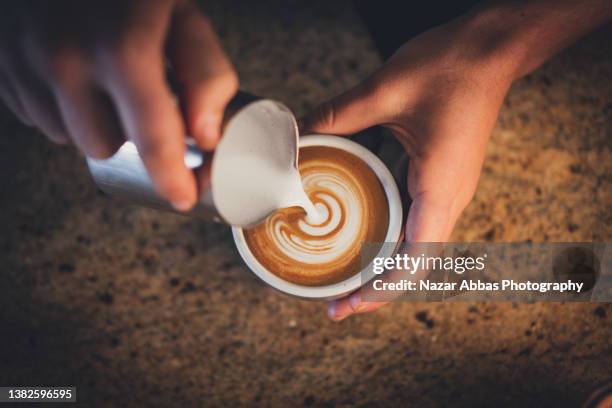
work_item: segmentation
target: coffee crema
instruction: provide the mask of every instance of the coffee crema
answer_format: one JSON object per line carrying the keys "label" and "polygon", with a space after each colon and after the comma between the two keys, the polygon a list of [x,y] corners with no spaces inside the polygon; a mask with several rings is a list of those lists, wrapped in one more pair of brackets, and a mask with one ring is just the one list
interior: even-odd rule
{"label": "coffee crema", "polygon": [[308,146],[300,149],[299,169],[304,190],[322,217],[321,223],[308,220],[303,210],[295,207],[278,210],[256,227],[243,230],[247,245],[257,260],[268,270],[284,280],[305,286],[321,286],[340,282],[356,274],[365,266],[360,256],[363,243],[380,243],[385,240],[389,222],[389,207],[385,192],[377,176],[365,162],[353,154],[337,148],[325,146]]}

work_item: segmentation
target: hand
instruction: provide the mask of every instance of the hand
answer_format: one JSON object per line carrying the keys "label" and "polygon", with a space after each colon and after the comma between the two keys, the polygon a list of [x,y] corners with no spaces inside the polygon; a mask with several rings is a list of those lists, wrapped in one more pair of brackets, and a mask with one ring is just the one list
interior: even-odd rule
{"label": "hand", "polygon": [[[412,200],[405,227],[406,242],[442,242],[447,241],[460,214],[474,196],[485,153],[485,148],[505,95],[513,79],[511,70],[504,71],[503,61],[484,55],[470,55],[469,41],[460,22],[437,28],[425,33],[406,44],[380,69],[370,78],[356,87],[324,104],[303,121],[306,132],[349,135],[375,125],[385,125],[400,139],[410,157],[407,180],[409,193]],[[340,320],[351,314],[372,311],[382,306],[385,302],[363,302],[364,288],[350,296],[331,303],[327,312],[332,319]]]}
{"label": "hand", "polygon": [[[188,210],[197,200],[196,179],[184,163],[184,139],[187,132],[206,150],[213,149],[219,139],[221,120],[225,106],[237,90],[237,77],[209,22],[192,0],[136,0],[86,1],[65,0],[21,2],[16,0],[8,4],[0,23],[2,27],[0,46],[0,96],[7,106],[24,122],[38,128],[53,141],[60,143],[72,142],[87,155],[93,158],[108,158],[128,139],[134,142],[159,193],[180,210]],[[181,98],[186,120],[182,120],[180,109],[165,80],[164,47],[168,50],[182,89]]]}
{"label": "hand", "polygon": [[[405,227],[405,243],[432,242],[446,242],[459,216],[474,194],[483,162],[486,145],[505,95],[513,80],[530,72],[556,53],[585,34],[612,19],[612,7],[608,0],[570,1],[535,0],[522,2],[498,2],[486,4],[451,22],[426,32],[403,46],[386,64],[363,83],[323,105],[304,121],[304,129],[311,132],[347,135],[375,125],[382,125],[390,128],[403,144],[410,158],[407,181],[412,202]],[[327,312],[332,319],[340,320],[354,313],[370,312],[387,303],[362,301],[374,298],[367,286],[347,297],[331,303]],[[394,279],[391,272],[385,279]]]}

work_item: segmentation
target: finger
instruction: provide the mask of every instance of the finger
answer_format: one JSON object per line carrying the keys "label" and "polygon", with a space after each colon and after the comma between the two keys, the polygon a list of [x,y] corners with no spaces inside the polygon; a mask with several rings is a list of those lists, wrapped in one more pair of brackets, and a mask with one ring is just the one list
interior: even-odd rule
{"label": "finger", "polygon": [[328,304],[327,314],[329,318],[335,321],[340,321],[353,314],[371,312],[389,303],[387,302],[362,302],[361,297],[361,289],[350,295],[350,296],[333,301]]}
{"label": "finger", "polygon": [[204,150],[212,150],[218,142],[221,132],[221,125],[225,108],[238,89],[238,78],[215,33],[210,23],[194,2],[189,1],[176,11],[171,43],[173,51],[172,57],[177,79],[181,86],[181,95],[186,115],[186,121],[189,133]]}
{"label": "finger", "polygon": [[[424,253],[435,253],[442,247],[430,243],[444,243],[450,235],[456,218],[453,213],[453,205],[436,196],[424,193],[414,198],[409,211],[405,229],[406,242],[398,253],[413,256],[418,256]],[[335,321],[340,321],[356,313],[366,313],[376,310],[401,296],[404,292],[393,290],[378,291],[374,288],[371,281],[366,285],[347,297],[337,300],[328,306],[328,316]],[[383,276],[374,279],[381,279],[383,283],[399,282],[404,279],[418,280],[426,275],[427,271],[421,270],[408,274],[404,270],[387,271]],[[417,243],[426,243],[421,245]]]}
{"label": "finger", "polygon": [[11,110],[20,121],[28,126],[32,126],[32,122],[27,116],[26,112],[18,96],[14,86],[5,76],[4,74],[0,73],[0,97],[9,110]]}
{"label": "finger", "polygon": [[145,72],[151,68],[134,64],[118,73],[109,89],[118,108],[124,129],[129,138],[135,143],[152,180],[161,195],[171,201],[177,209],[185,211],[192,207],[196,200],[196,186],[194,177],[184,164],[185,145],[184,132],[178,109],[170,93],[166,88],[161,71],[157,73]]}
{"label": "finger", "polygon": [[7,79],[12,85],[15,91],[16,99],[20,101],[24,117],[28,119],[31,125],[35,126],[51,140],[56,143],[64,144],[70,141],[69,136],[60,114],[54,97],[50,89],[32,72],[25,63],[21,55],[13,54],[6,56],[2,56],[2,65],[3,71]]}
{"label": "finger", "polygon": [[[440,150],[444,153],[439,157],[433,154],[426,159],[414,157],[410,165],[408,177],[413,200],[411,204],[405,226],[405,242],[402,248],[398,253],[413,256],[418,256],[424,253],[435,255],[441,250],[442,244],[447,241],[460,214],[470,200],[472,188],[468,188],[468,195],[455,192],[456,182],[454,174],[470,174],[470,172],[454,170],[450,172],[437,164],[443,162],[444,158],[449,156],[445,149]],[[404,293],[396,290],[375,291],[372,281],[351,295],[336,302],[329,312],[330,317],[334,320],[341,320],[355,313],[366,313],[377,309],[400,296]],[[380,278],[383,284],[397,282],[406,279],[417,280],[426,276],[428,271],[420,270],[411,275],[402,270],[388,271]],[[469,177],[464,177],[461,183],[475,185]],[[424,186],[435,186],[434,190],[425,190]]]}
{"label": "finger", "polygon": [[[101,79],[116,105],[125,134],[135,143],[152,180],[160,194],[167,199],[179,210],[186,211],[194,205],[196,200],[196,182],[193,174],[184,164],[185,146],[185,134],[178,107],[165,82],[161,43],[167,26],[168,10],[164,10],[165,2],[147,3],[139,11],[148,15],[143,21],[147,22],[144,27],[132,27],[131,35],[127,35],[116,49],[101,54],[99,67]],[[146,44],[141,43],[143,38],[147,38]]]}
{"label": "finger", "polygon": [[77,146],[88,156],[95,159],[104,159],[113,155],[125,141],[122,129],[110,97],[90,84],[76,89],[70,89],[64,88],[56,93],[61,112],[72,139]]}
{"label": "finger", "polygon": [[[340,321],[354,314],[372,312],[384,306],[403,295],[403,291],[391,290],[385,290],[379,291],[374,289],[373,280],[379,280],[378,287],[383,287],[384,284],[397,283],[407,279],[412,280],[416,280],[425,276],[426,271],[418,271],[414,274],[408,274],[404,271],[398,270],[390,271],[379,277],[375,277],[364,286],[350,295],[330,303],[328,307],[328,314],[329,318],[335,321]],[[410,252],[408,248],[397,252],[399,253]]]}
{"label": "finger", "polygon": [[98,88],[91,80],[91,68],[81,52],[74,49],[65,48],[61,51],[56,51],[52,57],[44,56],[40,49],[32,51],[32,58],[40,66],[45,66],[47,79],[52,89],[65,125],[75,145],[88,156],[97,159],[107,158],[116,152],[124,141],[123,134],[116,114],[109,97]]}
{"label": "finger", "polygon": [[211,183],[211,169],[212,161],[213,160],[209,159],[204,162],[204,164],[197,169],[198,188],[200,192],[206,191],[210,191]]}
{"label": "finger", "polygon": [[27,81],[21,82],[17,89],[28,117],[31,118],[31,122],[35,126],[52,141],[59,144],[65,144],[71,142],[65,125],[60,115],[58,107],[50,89],[31,76]]}
{"label": "finger", "polygon": [[322,133],[340,135],[349,135],[375,125],[383,123],[388,117],[388,113],[385,104],[384,94],[378,90],[373,81],[369,80],[322,104],[301,120],[301,130],[306,133]]}

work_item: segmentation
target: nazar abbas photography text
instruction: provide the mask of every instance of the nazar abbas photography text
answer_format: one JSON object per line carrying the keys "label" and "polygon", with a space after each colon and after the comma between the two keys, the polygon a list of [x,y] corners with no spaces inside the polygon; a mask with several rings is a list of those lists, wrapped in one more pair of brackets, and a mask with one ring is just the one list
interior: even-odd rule
{"label": "nazar abbas photography text", "polygon": [[477,257],[471,256],[456,257],[430,256],[421,255],[413,256],[406,254],[397,254],[392,257],[375,257],[372,263],[372,271],[379,277],[373,281],[372,286],[377,291],[510,291],[524,292],[528,291],[544,293],[549,292],[572,292],[581,293],[584,283],[570,280],[558,282],[530,281],[516,281],[512,279],[503,279],[498,282],[478,279],[468,279],[458,282],[441,282],[422,278],[386,280],[382,274],[386,271],[392,270],[407,273],[409,277],[420,271],[442,270],[461,275],[468,271],[485,271],[487,255]]}

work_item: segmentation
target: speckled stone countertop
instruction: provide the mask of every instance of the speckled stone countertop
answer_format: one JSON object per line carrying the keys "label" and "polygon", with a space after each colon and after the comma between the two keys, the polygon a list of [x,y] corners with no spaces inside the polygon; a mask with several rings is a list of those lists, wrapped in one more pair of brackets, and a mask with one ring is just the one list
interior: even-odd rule
{"label": "speckled stone countertop", "polygon": [[[338,324],[327,321],[324,304],[288,299],[265,286],[244,266],[234,247],[229,228],[113,201],[96,192],[82,157],[71,147],[54,146],[3,110],[0,116],[0,350],[0,385],[77,385],[79,400],[87,406],[168,406],[175,402],[187,406],[210,405],[341,406],[394,404],[577,406],[596,385],[612,378],[612,308],[610,304],[568,303],[396,303],[374,314],[357,316]],[[585,39],[512,87],[493,134],[476,198],[460,220],[453,237],[456,241],[609,241],[612,236],[612,149],[612,43],[609,29]],[[238,69],[243,89],[284,101],[299,114],[363,79],[381,63],[350,3],[278,1],[270,5],[222,1],[211,3],[209,13]]]}

